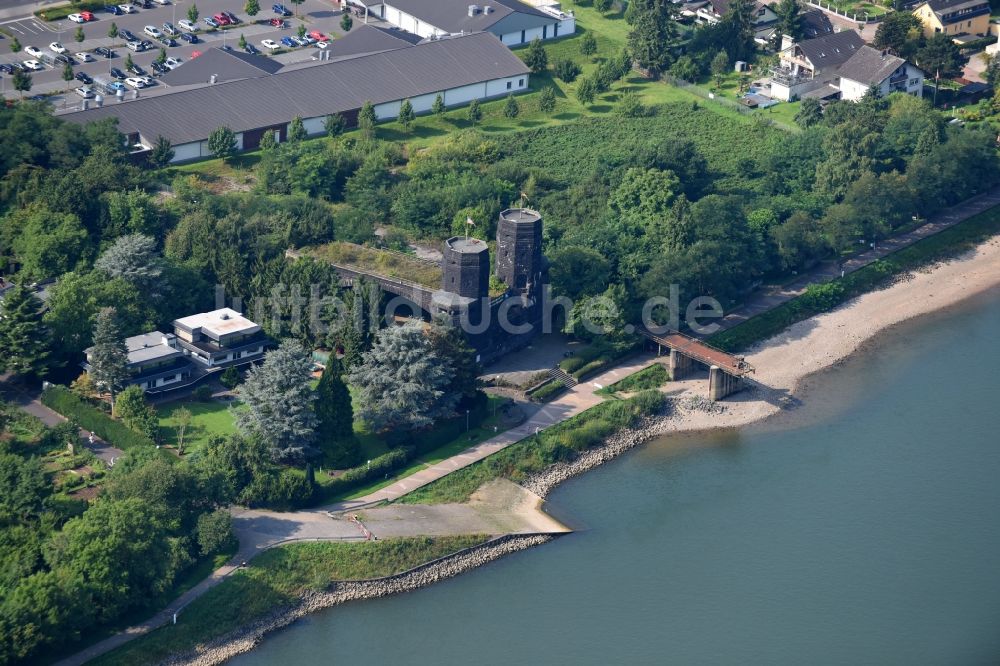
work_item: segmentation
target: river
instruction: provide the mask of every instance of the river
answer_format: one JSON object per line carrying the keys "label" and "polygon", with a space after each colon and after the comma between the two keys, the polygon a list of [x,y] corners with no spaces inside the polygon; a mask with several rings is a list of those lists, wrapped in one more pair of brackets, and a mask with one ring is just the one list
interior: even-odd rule
{"label": "river", "polygon": [[258,649],[235,660],[237,664],[608,664],[828,664],[927,665],[1000,663],[1000,333],[1000,293],[892,329],[876,345],[814,381],[805,405],[790,415],[744,431],[664,438],[559,487],[550,498],[551,510],[580,530],[576,533],[435,586],[398,597],[354,603],[317,613],[266,639]]}

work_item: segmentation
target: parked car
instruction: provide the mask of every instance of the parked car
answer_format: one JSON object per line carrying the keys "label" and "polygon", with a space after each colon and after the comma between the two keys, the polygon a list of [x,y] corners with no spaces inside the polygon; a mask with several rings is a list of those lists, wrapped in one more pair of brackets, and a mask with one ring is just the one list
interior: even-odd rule
{"label": "parked car", "polygon": [[145,50],[143,43],[137,40],[133,40],[126,42],[126,48],[134,52],[141,52]]}
{"label": "parked car", "polygon": [[133,4],[120,4],[118,6],[124,14],[138,13],[138,8]]}
{"label": "parked car", "polygon": [[219,12],[212,17],[220,26],[230,25],[231,23],[230,19],[223,13]]}
{"label": "parked car", "polygon": [[244,51],[249,54],[254,55],[260,54],[260,50],[253,45],[248,43],[245,48]]}
{"label": "parked car", "polygon": [[315,44],[316,48],[320,49],[324,49],[328,47],[329,46],[329,42],[325,41],[320,41]]}
{"label": "parked car", "polygon": [[60,54],[65,53],[67,49],[59,42],[53,42],[49,44],[49,49],[55,53]]}
{"label": "parked car", "polygon": [[73,61],[69,56],[65,54],[57,54],[53,57],[53,61],[60,64],[67,65],[65,64],[72,65]]}
{"label": "parked car", "polygon": [[135,89],[141,89],[146,87],[145,82],[141,78],[133,77],[129,77],[124,80],[125,84]]}
{"label": "parked car", "polygon": [[86,20],[81,13],[68,14],[67,19],[75,23],[82,24],[87,22],[87,18]]}
{"label": "parked car", "polygon": [[170,4],[170,0],[152,0],[157,4],[163,6],[169,5]]}
{"label": "parked car", "polygon": [[83,10],[78,14],[83,18],[85,22],[96,21],[96,16],[90,11]]}
{"label": "parked car", "polygon": [[80,52],[73,55],[79,62],[83,63],[95,61],[93,57],[90,53],[84,52]]}
{"label": "parked car", "polygon": [[302,37],[296,37],[296,39],[299,43],[302,46],[314,44],[318,41],[316,39],[307,35]]}
{"label": "parked car", "polygon": [[292,16],[292,12],[286,7],[282,4],[275,4],[271,7],[273,11],[280,16],[285,17]]}
{"label": "parked car", "polygon": [[84,72],[77,72],[75,75],[75,79],[85,84],[92,84],[93,80],[91,76]]}
{"label": "parked car", "polygon": [[130,66],[126,67],[127,71],[137,76],[143,77],[146,76],[146,72],[142,67],[137,64],[133,62]]}
{"label": "parked car", "polygon": [[179,34],[179,30],[170,22],[165,22],[162,26],[163,32],[168,35],[175,36]]}
{"label": "parked car", "polygon": [[318,41],[329,41],[329,37],[325,36],[323,33],[318,30],[314,30],[307,32],[308,36]]}
{"label": "parked car", "polygon": [[24,48],[25,52],[35,58],[40,58],[42,55],[42,50],[34,46],[28,46]]}
{"label": "parked car", "polygon": [[116,55],[114,51],[106,47],[96,47],[93,52],[97,55],[104,58],[108,59],[112,58]]}
{"label": "parked car", "polygon": [[161,37],[163,33],[159,29],[152,25],[147,25],[143,28],[143,32],[152,38],[157,39]]}
{"label": "parked car", "polygon": [[119,32],[119,37],[127,41],[139,41],[135,34],[130,31],[122,28]]}
{"label": "parked car", "polygon": [[164,46],[169,47],[174,47],[178,46],[178,42],[174,38],[167,35],[163,35],[158,39]]}
{"label": "parked car", "polygon": [[104,11],[111,14],[116,16],[121,15],[125,12],[117,5],[105,5]]}
{"label": "parked car", "polygon": [[94,98],[95,94],[92,88],[88,86],[82,86],[74,89],[74,92],[82,97],[82,98],[87,99]]}
{"label": "parked car", "polygon": [[280,44],[274,40],[270,39],[264,39],[261,43],[262,47],[269,50],[274,50],[280,48]]}
{"label": "parked car", "polygon": [[188,43],[193,44],[199,43],[199,38],[194,34],[185,32],[180,34],[180,38]]}
{"label": "parked car", "polygon": [[13,66],[7,63],[0,63],[0,72],[2,72],[9,75],[13,75],[15,70]]}
{"label": "parked car", "polygon": [[228,11],[224,11],[220,13],[227,18],[231,24],[235,25],[241,23],[241,19],[240,19],[233,13]]}
{"label": "parked car", "polygon": [[199,29],[196,23],[192,21],[187,19],[182,20],[178,21],[178,26],[183,29],[192,32],[196,31]]}
{"label": "parked car", "polygon": [[164,61],[164,65],[171,70],[181,65],[182,61],[178,58],[174,57],[169,57]]}
{"label": "parked car", "polygon": [[156,73],[160,75],[164,74],[170,70],[161,63],[157,61],[153,61],[150,66],[152,70]]}
{"label": "parked car", "polygon": [[113,67],[109,70],[109,74],[116,79],[123,79],[127,78],[127,74],[117,67]]}
{"label": "parked car", "polygon": [[286,36],[281,39],[281,44],[287,47],[292,48],[296,47],[298,45],[296,41],[290,36]]}
{"label": "parked car", "polygon": [[115,80],[111,82],[106,85],[106,89],[110,92],[115,93],[119,91],[125,91],[126,89],[125,85],[120,81]]}
{"label": "parked car", "polygon": [[277,28],[282,29],[286,28],[289,24],[280,18],[272,18],[267,22],[272,26]]}
{"label": "parked car", "polygon": [[209,26],[212,29],[216,29],[220,27],[220,23],[211,17],[205,17],[203,20],[205,24]]}
{"label": "parked car", "polygon": [[26,69],[30,71],[39,71],[44,70],[44,65],[37,60],[23,60],[23,64]]}

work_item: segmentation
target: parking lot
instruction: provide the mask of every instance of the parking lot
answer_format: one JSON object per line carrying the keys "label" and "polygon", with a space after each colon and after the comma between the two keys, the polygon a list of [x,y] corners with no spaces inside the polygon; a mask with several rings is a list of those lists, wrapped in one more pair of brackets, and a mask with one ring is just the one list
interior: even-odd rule
{"label": "parking lot", "polygon": [[[95,55],[95,62],[74,63],[74,71],[107,78],[112,66],[124,71],[127,54],[150,75],[154,75],[149,66],[159,55],[160,44],[143,33],[144,26],[152,25],[162,30],[163,22],[170,22],[176,26],[181,19],[186,19],[192,2],[185,0],[164,6],[156,5],[133,14],[115,15],[102,11],[94,12],[95,20],[81,25],[68,20],[46,22],[33,17],[7,20],[0,24],[4,30],[17,37],[22,47],[35,46],[50,56],[49,44],[58,41],[67,49],[67,55],[82,52],[90,52],[99,47],[111,47],[116,54],[112,59],[106,59]],[[259,43],[266,38],[278,41],[283,37],[296,34],[298,26],[304,22],[308,30],[318,30],[334,38],[344,34],[339,25],[341,14],[337,4],[324,0],[305,0],[298,7],[289,2],[283,4],[299,16],[285,18],[287,27],[279,29],[267,24],[267,20],[276,17],[269,2],[261,1],[261,11],[253,18],[246,16],[240,0],[202,0],[195,3],[199,11],[197,36],[200,43],[192,44],[177,39],[178,46],[167,48],[167,55],[185,61],[189,60],[193,53],[225,45],[236,48],[241,34],[252,44],[266,53]],[[71,91],[83,83],[75,80],[68,83],[62,79],[62,65],[57,63],[32,74],[32,89],[27,95],[49,95],[67,90],[66,95],[54,95],[49,100],[58,108],[80,107],[83,99]],[[127,49],[122,38],[112,39],[107,36],[112,23],[154,44],[153,48],[144,52],[135,53]],[[231,11],[243,22],[239,25],[225,30],[211,30],[204,19],[222,11]],[[318,48],[307,46],[274,56],[285,63],[315,59]],[[0,41],[0,63],[20,62],[34,58],[26,52],[10,53],[10,38],[4,36]],[[13,89],[9,75],[0,74],[0,93],[9,98],[16,98],[20,95]],[[143,96],[161,94],[168,89],[164,84],[158,83],[140,92]],[[83,42],[74,41],[77,27],[83,28],[85,38]]]}

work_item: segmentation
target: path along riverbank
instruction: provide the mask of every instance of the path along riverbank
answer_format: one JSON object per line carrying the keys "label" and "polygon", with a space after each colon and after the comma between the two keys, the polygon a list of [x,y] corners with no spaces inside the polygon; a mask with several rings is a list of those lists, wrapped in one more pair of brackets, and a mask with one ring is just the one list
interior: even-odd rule
{"label": "path along riverbank", "polygon": [[[1000,285],[1000,239],[992,239],[964,255],[899,278],[892,286],[858,297],[833,311],[799,323],[746,353],[747,358],[758,370],[755,378],[759,385],[735,395],[723,403],[711,404],[704,400],[704,377],[669,383],[663,390],[672,398],[669,410],[663,416],[645,420],[639,427],[612,435],[604,446],[589,451],[571,463],[554,466],[526,482],[527,489],[542,497],[564,479],[591,469],[653,437],[676,432],[687,432],[736,427],[760,421],[801,400],[818,372],[835,365],[878,335],[889,336],[893,326],[917,316],[944,309]],[[269,617],[202,647],[199,651],[172,659],[169,664],[217,664],[254,647],[267,632],[280,628],[310,612],[355,599],[376,597],[411,590],[458,574],[517,551],[547,542],[552,536],[513,536],[468,551],[400,576],[379,581],[341,583],[329,591],[308,596],[293,608],[280,609]]]}

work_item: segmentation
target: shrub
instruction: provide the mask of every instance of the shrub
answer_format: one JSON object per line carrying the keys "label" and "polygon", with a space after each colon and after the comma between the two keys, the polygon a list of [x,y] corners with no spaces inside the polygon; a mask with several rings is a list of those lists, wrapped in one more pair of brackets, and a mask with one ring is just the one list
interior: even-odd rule
{"label": "shrub", "polygon": [[582,68],[575,61],[568,59],[560,59],[555,62],[554,67],[554,72],[557,77],[563,81],[569,83],[573,82],[582,72]]}
{"label": "shrub", "polygon": [[146,436],[132,430],[122,423],[113,419],[96,408],[86,403],[63,386],[53,386],[43,392],[41,399],[42,403],[88,431],[92,432],[115,447],[126,450],[155,446],[154,442]]}
{"label": "shrub", "polygon": [[197,401],[206,402],[212,399],[212,391],[210,387],[202,385],[198,387],[193,391],[192,395],[193,399]]}
{"label": "shrub", "polygon": [[566,387],[561,383],[554,380],[549,380],[528,395],[535,401],[544,403],[550,401],[559,395],[563,393]]}
{"label": "shrub", "polygon": [[[223,372],[220,378],[220,383],[228,389],[233,390],[242,380],[241,374],[235,366],[231,366]],[[209,388],[207,387],[198,387],[201,388]]]}
{"label": "shrub", "polygon": [[232,544],[234,537],[232,526],[232,518],[229,512],[223,508],[215,511],[199,515],[197,522],[197,540],[202,554],[206,555],[222,551]]}

